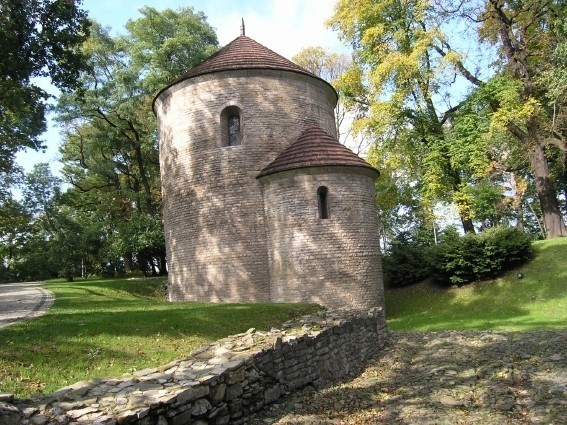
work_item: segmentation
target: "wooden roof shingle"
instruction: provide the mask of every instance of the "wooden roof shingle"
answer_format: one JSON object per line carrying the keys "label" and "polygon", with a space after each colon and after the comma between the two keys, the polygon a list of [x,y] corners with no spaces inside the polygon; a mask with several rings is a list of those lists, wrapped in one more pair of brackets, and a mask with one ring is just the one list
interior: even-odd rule
{"label": "wooden roof shingle", "polygon": [[180,79],[184,79],[210,73],[221,71],[241,69],[266,69],[285,70],[305,74],[310,76],[314,75],[296,64],[259,43],[247,36],[241,35],[180,77]]}
{"label": "wooden roof shingle", "polygon": [[186,79],[217,72],[234,70],[261,69],[293,72],[309,76],[325,83],[334,93],[338,101],[338,95],[330,83],[310,72],[245,35],[241,35],[196,66],[174,80],[161,90],[154,99],[154,103],[161,94],[169,88]]}
{"label": "wooden roof shingle", "polygon": [[379,175],[378,171],[368,163],[327,133],[317,125],[313,124],[304,131],[297,140],[293,143],[259,173],[257,178],[284,171],[301,168],[331,166],[349,166],[366,168],[374,171]]}

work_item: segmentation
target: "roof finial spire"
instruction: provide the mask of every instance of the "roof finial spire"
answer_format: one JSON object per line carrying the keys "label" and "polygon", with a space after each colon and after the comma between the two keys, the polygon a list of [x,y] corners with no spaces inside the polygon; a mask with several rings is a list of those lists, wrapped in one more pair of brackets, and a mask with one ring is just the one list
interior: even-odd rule
{"label": "roof finial spire", "polygon": [[240,34],[241,36],[245,36],[245,27],[244,20],[242,17],[242,22],[240,30]]}

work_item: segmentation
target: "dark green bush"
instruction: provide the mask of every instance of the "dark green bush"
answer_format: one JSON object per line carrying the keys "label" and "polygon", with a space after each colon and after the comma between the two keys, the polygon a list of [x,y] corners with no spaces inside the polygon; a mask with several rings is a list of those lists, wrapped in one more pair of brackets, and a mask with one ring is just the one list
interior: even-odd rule
{"label": "dark green bush", "polygon": [[441,283],[462,285],[478,280],[497,276],[523,263],[531,258],[532,253],[530,236],[515,228],[500,227],[487,230],[479,234],[468,234],[462,237],[452,235],[440,244],[429,249],[428,257],[435,280]]}
{"label": "dark green bush", "polygon": [[416,283],[425,279],[430,275],[431,271],[426,259],[426,247],[417,242],[405,239],[397,239],[392,245],[388,251],[383,257],[383,264],[384,280],[385,286],[390,288],[407,286]]}

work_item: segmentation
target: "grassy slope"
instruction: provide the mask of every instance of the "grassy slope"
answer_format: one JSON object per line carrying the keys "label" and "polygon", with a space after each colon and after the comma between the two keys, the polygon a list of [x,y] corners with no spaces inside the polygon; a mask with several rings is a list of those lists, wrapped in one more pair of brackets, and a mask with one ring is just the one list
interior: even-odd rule
{"label": "grassy slope", "polygon": [[[390,329],[399,330],[439,330],[494,329],[518,331],[536,329],[567,329],[567,238],[546,241],[539,241],[534,244],[536,255],[532,261],[520,269],[499,279],[472,284],[461,288],[442,289],[425,283],[406,288],[386,291],[386,312]],[[518,279],[516,271],[521,271],[524,275],[523,279]]]}
{"label": "grassy slope", "polygon": [[12,392],[21,397],[38,392],[51,392],[63,386],[96,377],[117,376],[136,370],[158,366],[186,356],[194,349],[203,344],[250,328],[267,329],[291,318],[318,310],[316,306],[283,304],[253,304],[167,303],[159,293],[164,283],[163,278],[138,280],[102,280],[46,283],[45,287],[55,293],[56,301],[46,316],[0,330],[0,391]]}

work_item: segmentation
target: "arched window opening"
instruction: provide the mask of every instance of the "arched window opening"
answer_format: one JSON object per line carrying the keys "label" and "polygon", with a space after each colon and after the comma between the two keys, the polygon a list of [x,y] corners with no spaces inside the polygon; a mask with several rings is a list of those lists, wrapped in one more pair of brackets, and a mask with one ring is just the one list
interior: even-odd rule
{"label": "arched window opening", "polygon": [[319,213],[319,218],[322,219],[328,219],[329,217],[328,206],[328,191],[327,187],[323,186],[322,186],[318,188],[317,193]]}
{"label": "arched window opening", "polygon": [[240,145],[240,117],[237,115],[231,115],[228,119],[228,130],[229,146],[235,146]]}
{"label": "arched window opening", "polygon": [[222,146],[237,146],[241,144],[241,113],[239,108],[235,106],[229,106],[222,111],[221,116],[221,138]]}

